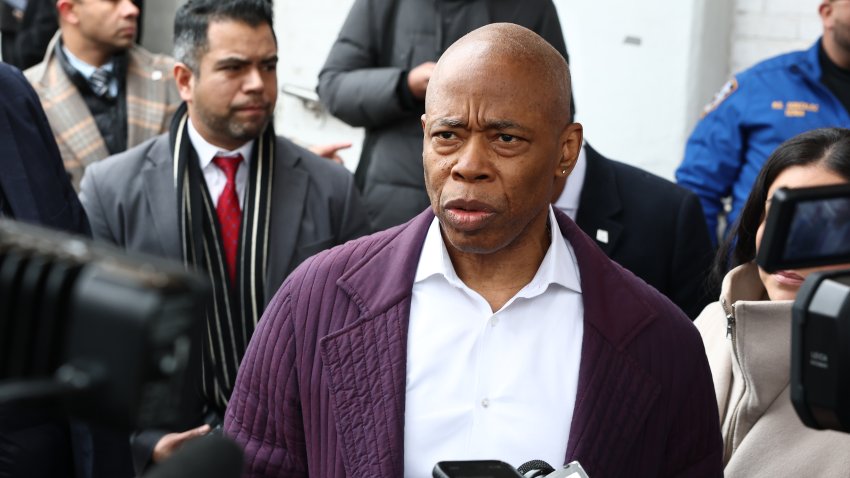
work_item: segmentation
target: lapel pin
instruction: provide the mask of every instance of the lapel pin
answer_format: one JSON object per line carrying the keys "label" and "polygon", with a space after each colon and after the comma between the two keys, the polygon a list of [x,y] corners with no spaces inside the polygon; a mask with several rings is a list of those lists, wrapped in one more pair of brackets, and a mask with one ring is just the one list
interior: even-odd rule
{"label": "lapel pin", "polygon": [[599,242],[606,244],[609,242],[609,235],[607,230],[599,229],[596,232],[596,240]]}

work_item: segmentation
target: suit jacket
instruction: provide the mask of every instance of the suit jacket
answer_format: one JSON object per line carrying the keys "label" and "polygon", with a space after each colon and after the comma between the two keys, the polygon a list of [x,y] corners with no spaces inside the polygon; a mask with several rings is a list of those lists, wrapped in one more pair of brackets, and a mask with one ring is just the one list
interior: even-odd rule
{"label": "suit jacket", "polygon": [[587,169],[576,219],[578,226],[595,241],[609,257],[654,287],[681,308],[692,320],[717,295],[706,282],[713,255],[713,250],[698,197],[690,191],[635,167],[607,159],[586,144]]}
{"label": "suit jacket", "polygon": [[[89,234],[89,227],[85,214],[62,166],[62,162],[51,131],[37,96],[20,71],[0,62],[0,193],[6,202],[3,209],[17,220],[80,234]],[[80,456],[72,457],[72,443],[68,420],[34,408],[0,404],[0,477],[13,477],[20,476],[54,478],[74,476],[74,460],[80,466],[86,466]]]}
{"label": "suit jacket", "polygon": [[[71,174],[73,184],[78,187],[85,168],[92,163],[106,158],[110,153],[82,96],[63,69],[56,55],[55,46],[61,36],[61,29],[52,39],[43,61],[24,72],[40,97],[64,161],[66,170]],[[126,81],[127,129],[127,146],[132,147],[167,130],[172,116],[181,101],[174,82],[172,70],[174,60],[169,57],[150,53],[137,45],[128,50],[128,64]]]}
{"label": "suit jacket", "polygon": [[[318,252],[370,232],[368,219],[351,175],[341,166],[319,157],[279,136],[276,140],[270,218],[269,242],[270,246],[264,297],[271,298],[289,273],[305,259]],[[182,254],[178,220],[177,193],[174,186],[172,153],[167,132],[125,152],[92,165],[88,168],[82,182],[80,197],[91,223],[94,237],[116,244],[130,250],[182,261]],[[134,438],[134,460],[138,469],[146,467],[154,446],[165,431],[145,431]],[[198,425],[202,414],[198,409],[198,417],[187,418],[185,426]]]}
{"label": "suit jacket", "polygon": [[[266,310],[244,357],[225,419],[225,432],[245,448],[249,476],[310,477],[403,477],[403,450],[407,336],[412,286],[425,235],[434,215],[427,210],[410,222],[327,251],[312,258],[292,274]],[[697,477],[722,476],[722,448],[713,385],[702,342],[693,324],[667,299],[608,259],[564,214],[557,212],[561,231],[575,251],[580,271],[585,323],[576,403],[565,460],[579,460],[593,478],[632,476]]]}

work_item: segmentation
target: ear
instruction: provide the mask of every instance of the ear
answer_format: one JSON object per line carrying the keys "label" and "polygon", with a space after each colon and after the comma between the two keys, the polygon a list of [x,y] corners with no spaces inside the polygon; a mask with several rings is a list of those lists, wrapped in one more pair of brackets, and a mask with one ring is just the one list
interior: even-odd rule
{"label": "ear", "polygon": [[572,171],[577,161],[581,148],[583,140],[583,126],[579,123],[570,123],[565,127],[560,136],[561,158],[554,173],[556,177],[567,177]]}
{"label": "ear", "polygon": [[73,0],[56,0],[56,6],[60,20],[72,24],[79,24],[79,19],[74,9],[75,5]]}
{"label": "ear", "polygon": [[822,20],[823,26],[825,31],[832,28],[833,19],[832,18],[833,7],[830,0],[823,0],[821,4],[819,5],[818,12]]}
{"label": "ear", "polygon": [[177,88],[182,100],[191,103],[192,97],[192,93],[194,86],[194,76],[192,71],[188,66],[180,62],[174,64],[173,73]]}

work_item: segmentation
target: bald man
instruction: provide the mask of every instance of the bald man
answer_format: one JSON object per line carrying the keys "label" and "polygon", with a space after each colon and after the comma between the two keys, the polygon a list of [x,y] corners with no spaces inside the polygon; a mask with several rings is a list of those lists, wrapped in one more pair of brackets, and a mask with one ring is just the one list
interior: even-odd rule
{"label": "bald man", "polygon": [[291,275],[268,307],[248,347],[225,418],[225,432],[245,447],[249,476],[288,477],[427,477],[438,460],[499,459],[515,465],[540,458],[556,466],[579,459],[591,477],[722,476],[722,447],[712,382],[702,343],[690,321],[663,296],[615,264],[565,215],[549,206],[557,181],[571,172],[582,142],[582,127],[563,118],[570,105],[568,67],[558,52],[530,30],[511,24],[493,24],[472,32],[450,47],[437,64],[426,94],[423,164],[431,208],[407,223],[314,256]]}

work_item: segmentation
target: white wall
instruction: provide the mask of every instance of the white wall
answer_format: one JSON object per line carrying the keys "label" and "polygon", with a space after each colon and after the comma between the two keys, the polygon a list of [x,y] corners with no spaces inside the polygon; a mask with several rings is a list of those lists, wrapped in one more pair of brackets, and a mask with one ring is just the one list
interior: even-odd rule
{"label": "white wall", "polygon": [[[816,11],[819,0],[632,0],[555,0],[571,59],[579,120],[584,124],[587,137],[598,150],[613,158],[643,167],[669,179],[681,159],[685,142],[703,107],[732,73],[774,54],[807,47],[820,33],[820,21]],[[309,2],[277,0],[276,5],[276,28],[280,44],[280,82],[314,89],[319,71],[353,0],[316,0]],[[308,143],[317,143],[352,140],[356,147],[341,154],[352,171],[358,159],[362,131],[348,126],[326,114],[318,115],[305,109],[299,100],[281,94],[276,124],[279,132]]]}

